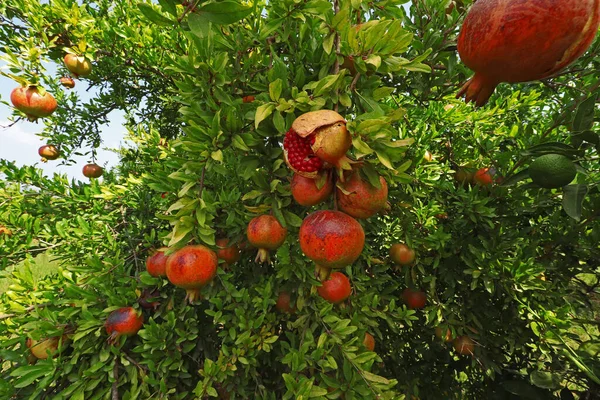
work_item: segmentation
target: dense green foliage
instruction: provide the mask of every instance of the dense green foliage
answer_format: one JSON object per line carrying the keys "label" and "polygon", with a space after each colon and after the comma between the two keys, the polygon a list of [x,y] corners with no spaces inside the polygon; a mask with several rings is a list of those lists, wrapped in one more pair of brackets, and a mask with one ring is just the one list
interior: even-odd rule
{"label": "dense green foliage", "polygon": [[[111,110],[125,111],[132,148],[120,150],[121,164],[98,181],[70,182],[64,176],[43,177],[38,170],[0,161],[0,228],[0,269],[9,288],[0,295],[0,398],[67,399],[123,398],[185,399],[189,398],[500,399],[597,398],[600,389],[599,332],[600,209],[596,99],[600,82],[600,40],[564,74],[541,83],[500,87],[488,106],[478,110],[453,98],[459,86],[471,74],[457,59],[455,40],[465,9],[461,2],[451,11],[438,0],[401,1],[309,0],[197,2],[69,1],[18,0],[0,4],[0,43],[11,72],[0,71],[20,82],[41,84],[58,99],[59,109],[40,123],[41,134],[60,147],[65,162],[79,149],[94,151],[101,143],[101,130]],[[295,118],[305,111],[336,108],[347,120],[353,139],[352,158],[362,159],[365,176],[374,183],[381,174],[389,184],[390,211],[362,221],[367,243],[359,260],[343,270],[351,279],[353,294],[343,306],[332,306],[317,295],[313,264],[301,252],[297,237],[301,221],[311,210],[293,203],[289,186],[291,172],[283,160],[281,141]],[[220,270],[212,284],[202,290],[202,300],[190,306],[183,301],[185,292],[145,272],[145,261],[153,248],[198,243],[215,248],[215,238],[244,243],[246,225],[254,216],[271,212],[288,228],[288,237],[267,265],[254,263],[255,249],[244,250],[241,261]],[[134,305],[143,291],[157,288],[160,305],[156,310],[144,310],[145,324],[139,334],[110,345],[103,325],[110,310]],[[563,154],[578,164],[578,176],[571,185],[555,190],[540,189],[528,180],[527,167],[538,155]],[[93,98],[87,104],[58,84],[65,48],[93,59],[93,74],[76,82],[92,88]],[[32,362],[26,342],[65,334],[58,357]],[[436,326],[476,341],[475,355],[463,356],[433,335]],[[491,166],[499,180],[488,186],[459,183],[454,172]],[[390,245],[404,241],[417,251],[414,266],[396,268],[387,256]],[[423,310],[407,310],[401,295],[408,286],[426,291],[429,301]],[[273,308],[280,291],[290,292],[297,312],[283,315]],[[37,272],[43,252],[52,256],[54,271],[42,277]],[[375,352],[368,351],[362,343],[366,331],[376,338]],[[57,64],[57,74],[48,73],[49,62]]]}

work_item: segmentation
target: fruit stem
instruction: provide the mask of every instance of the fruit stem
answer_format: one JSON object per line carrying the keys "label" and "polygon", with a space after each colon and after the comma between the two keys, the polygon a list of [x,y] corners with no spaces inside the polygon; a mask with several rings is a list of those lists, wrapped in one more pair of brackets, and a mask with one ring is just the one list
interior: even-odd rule
{"label": "fruit stem", "polygon": [[331,269],[326,267],[320,266],[319,264],[315,264],[315,277],[321,282],[322,282],[326,281],[329,277],[331,273]]}

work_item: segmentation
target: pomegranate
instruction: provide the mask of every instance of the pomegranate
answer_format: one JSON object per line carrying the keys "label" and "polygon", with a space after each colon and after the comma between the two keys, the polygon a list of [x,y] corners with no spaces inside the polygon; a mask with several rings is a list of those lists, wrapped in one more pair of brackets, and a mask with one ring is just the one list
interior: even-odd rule
{"label": "pomegranate", "polygon": [[252,219],[247,228],[247,237],[250,244],[259,249],[256,258],[256,262],[269,262],[269,250],[275,250],[283,244],[287,235],[287,229],[282,226],[276,218],[270,215],[262,215]]}
{"label": "pomegranate", "polygon": [[491,185],[494,181],[494,169],[486,168],[480,168],[475,174],[473,178],[473,181],[477,184],[481,186],[486,186]]}
{"label": "pomegranate", "polygon": [[213,251],[206,247],[201,245],[189,245],[177,251],[169,256],[166,263],[166,271],[167,277],[172,284],[181,288],[186,289],[186,300],[191,303],[198,299],[200,295],[200,289],[212,281],[217,272],[218,261],[217,256]]}
{"label": "pomegranate", "polygon": [[293,197],[298,204],[309,207],[316,205],[326,200],[331,195],[333,188],[333,184],[328,174],[320,174],[316,179],[308,178],[298,174],[294,174],[291,184],[291,192]]}
{"label": "pomegranate", "polygon": [[242,98],[243,103],[250,103],[254,101],[255,100],[255,96],[251,95],[247,95]]}
{"label": "pomegranate", "polygon": [[82,171],[84,176],[88,178],[98,178],[102,176],[104,171],[103,168],[98,165],[94,163],[91,163],[84,166]]}
{"label": "pomegranate", "polygon": [[233,264],[239,260],[241,256],[240,250],[237,244],[232,244],[234,245],[229,246],[229,239],[225,238],[222,238],[215,241],[218,248],[217,252],[216,252],[218,259],[221,259],[225,261],[226,265],[230,265]]}
{"label": "pomegranate", "polygon": [[339,211],[321,210],[312,213],[305,218],[300,228],[299,235],[300,246],[305,255],[316,263],[316,274],[322,282],[330,273],[332,269],[341,269],[351,264],[359,258],[365,243],[365,236],[362,226],[353,218]]}
{"label": "pomegranate", "polygon": [[442,330],[441,327],[436,327],[435,330],[435,334],[438,339],[448,342],[452,341],[452,334],[450,329],[447,329],[445,335],[444,335]]}
{"label": "pomegranate", "polygon": [[35,85],[30,85],[23,87],[15,88],[11,93],[11,102],[16,109],[26,114],[28,119],[34,122],[37,118],[46,117],[52,114],[57,109],[57,103],[54,97],[43,89]]}
{"label": "pomegranate", "polygon": [[402,296],[404,301],[409,309],[421,309],[425,307],[427,301],[427,297],[425,293],[419,290],[415,290],[408,288],[403,291]]}
{"label": "pomegranate", "polygon": [[75,87],[75,82],[73,78],[69,77],[63,77],[59,80],[62,86],[67,88],[71,89]]}
{"label": "pomegranate", "polygon": [[160,306],[160,302],[156,300],[160,299],[160,292],[156,289],[151,290],[147,288],[142,293],[138,300],[138,304],[145,310],[156,310]]}
{"label": "pomegranate", "polygon": [[390,253],[390,258],[397,264],[403,266],[409,265],[413,263],[415,259],[415,252],[409,247],[405,244],[395,244],[391,246],[389,253]]}
{"label": "pomegranate", "polygon": [[[54,337],[43,339],[37,341],[27,337],[26,344],[30,351],[33,356],[38,359],[46,359],[50,356],[51,357],[55,357],[58,355],[58,351],[61,340],[61,336],[56,336],[58,337]],[[67,339],[67,336],[62,336],[62,340],[63,344]]]}
{"label": "pomegranate", "polygon": [[300,116],[294,121],[290,130],[286,133],[283,143],[285,160],[289,167],[296,173],[313,179],[320,170],[329,165],[333,165],[341,171],[351,169],[352,161],[345,156],[352,144],[352,139],[346,128],[346,122],[343,117],[336,112],[329,110],[320,110],[306,113]]}
{"label": "pomegranate", "polygon": [[151,276],[158,277],[166,277],[166,262],[169,257],[164,254],[169,248],[162,247],[152,253],[150,257],[147,258],[146,263],[146,267],[147,271]]}
{"label": "pomegranate", "polygon": [[131,307],[122,307],[110,313],[105,323],[105,328],[109,336],[108,342],[115,345],[121,336],[134,336],[141,328],[144,321],[143,315]]}
{"label": "pomegranate", "polygon": [[387,206],[388,188],[386,180],[382,177],[379,177],[380,184],[380,188],[373,187],[368,181],[361,179],[359,173],[355,171],[345,183],[339,185],[337,189],[338,207],[344,212],[355,218],[366,219],[376,214]]}
{"label": "pomegranate", "polygon": [[352,289],[348,278],[342,272],[332,272],[328,280],[324,281],[317,291],[320,296],[327,301],[336,304],[338,304],[344,301],[350,296]]}
{"label": "pomegranate", "polygon": [[77,78],[81,76],[86,76],[90,74],[92,69],[92,64],[88,59],[83,56],[78,56],[74,54],[69,53],[64,56],[64,61],[65,65],[70,72]]}
{"label": "pomegranate", "polygon": [[292,314],[295,312],[295,308],[291,304],[291,297],[289,293],[285,292],[280,292],[277,299],[275,307],[279,312],[284,313]]}
{"label": "pomegranate", "polygon": [[375,345],[375,340],[373,336],[367,332],[366,331],[365,336],[363,342],[364,346],[370,351],[374,351]]}
{"label": "pomegranate", "polygon": [[463,355],[473,355],[474,353],[475,342],[471,338],[467,336],[460,336],[453,340],[453,346],[458,354]]}
{"label": "pomegranate", "polygon": [[41,146],[38,150],[38,154],[42,157],[43,160],[55,160],[59,158],[60,154],[59,150],[53,145],[43,145],[45,146]]}
{"label": "pomegranate", "polygon": [[462,62],[476,73],[460,90],[457,97],[465,95],[467,102],[475,102],[477,106],[483,106],[488,100],[497,85],[501,82],[517,83],[542,79],[552,76],[569,65],[585,52],[594,39],[600,23],[600,0],[532,0],[528,1],[502,0],[479,0],[470,9],[465,19],[458,38],[458,49]]}

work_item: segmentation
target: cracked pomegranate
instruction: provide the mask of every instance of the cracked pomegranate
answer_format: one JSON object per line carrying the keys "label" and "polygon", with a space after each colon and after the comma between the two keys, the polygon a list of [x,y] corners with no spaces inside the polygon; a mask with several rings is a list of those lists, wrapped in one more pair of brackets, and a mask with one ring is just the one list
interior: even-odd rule
{"label": "cracked pomegranate", "polygon": [[300,228],[299,235],[300,246],[305,255],[316,264],[316,274],[322,282],[331,273],[331,269],[341,269],[351,264],[359,258],[365,243],[365,236],[362,226],[353,218],[339,211],[321,210],[312,213],[305,218]]}
{"label": "cracked pomegranate", "polygon": [[189,245],[177,251],[169,256],[166,263],[166,274],[169,281],[174,285],[186,290],[186,300],[191,303],[200,298],[200,289],[212,281],[217,272],[218,261],[216,253],[204,246],[200,245]]}
{"label": "cracked pomegranate", "polygon": [[109,336],[108,342],[115,345],[121,336],[134,336],[141,328],[144,321],[143,315],[131,307],[122,307],[110,313],[105,323],[105,328]]}
{"label": "cracked pomegranate", "polygon": [[255,260],[258,262],[269,262],[269,251],[277,250],[284,242],[287,235],[287,229],[282,226],[276,218],[270,215],[262,215],[252,219],[248,225],[247,230],[247,237],[250,244],[259,249]]}
{"label": "cracked pomegranate", "polygon": [[314,179],[305,177],[298,174],[294,174],[291,184],[291,192],[294,199],[300,205],[309,207],[319,204],[326,200],[331,194],[333,190],[333,184],[328,174],[323,174],[318,176]]}
{"label": "cracked pomegranate", "polygon": [[502,82],[516,83],[544,79],[557,73],[573,62],[586,51],[594,39],[600,23],[600,0],[535,0],[525,1],[503,0],[479,0],[470,9],[463,23],[458,39],[458,49],[461,61],[476,73],[460,90],[457,97],[465,95],[467,102],[475,102],[477,106],[482,106],[486,103],[498,84]]}
{"label": "cracked pomegranate", "polygon": [[343,117],[336,112],[329,110],[321,110],[306,113],[298,117],[293,123],[291,129],[286,133],[283,143],[285,161],[295,173],[311,178],[315,177],[319,171],[331,165],[341,170],[346,170],[351,168],[352,161],[345,156],[351,146],[352,140],[350,135],[346,128],[346,122]]}
{"label": "cracked pomegranate", "polygon": [[11,93],[10,98],[13,105],[16,109],[26,114],[29,121],[34,121],[38,118],[46,117],[52,114],[57,109],[57,103],[54,97],[48,92],[34,85],[30,85],[23,87],[15,88]]}
{"label": "cracked pomegranate", "polygon": [[229,246],[229,239],[225,238],[222,238],[215,241],[218,248],[216,253],[218,258],[224,260],[227,266],[235,263],[240,259],[241,255],[240,250],[237,244],[232,244],[234,245]]}
{"label": "cracked pomegranate", "polygon": [[318,294],[327,301],[336,304],[338,304],[346,300],[350,295],[352,290],[349,279],[341,272],[333,272],[327,280],[323,282],[321,286],[317,289]]}
{"label": "cracked pomegranate", "polygon": [[337,193],[338,205],[341,211],[355,218],[366,219],[376,214],[386,207],[388,195],[388,188],[386,180],[382,177],[379,177],[380,187],[376,188],[367,181],[362,179],[357,171],[351,175],[350,179],[337,187]]}
{"label": "cracked pomegranate", "polygon": [[147,271],[151,276],[156,277],[166,277],[166,262],[169,257],[164,254],[168,249],[165,247],[163,247],[153,252],[151,256],[147,258],[146,263],[146,267]]}

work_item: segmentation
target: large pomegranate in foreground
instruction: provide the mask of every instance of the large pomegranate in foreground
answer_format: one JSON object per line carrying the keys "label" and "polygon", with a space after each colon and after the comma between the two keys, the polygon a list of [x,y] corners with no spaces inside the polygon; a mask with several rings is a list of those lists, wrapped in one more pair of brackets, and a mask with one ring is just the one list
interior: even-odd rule
{"label": "large pomegranate in foreground", "polygon": [[275,217],[270,215],[262,215],[252,219],[247,228],[247,237],[250,244],[259,249],[256,258],[256,262],[269,262],[269,250],[275,250],[283,244],[287,235],[287,229],[283,227]]}
{"label": "large pomegranate in foreground", "polygon": [[352,290],[349,279],[341,272],[333,272],[327,280],[323,282],[321,286],[317,289],[318,294],[327,301],[336,304],[338,304],[346,300],[350,295]]}
{"label": "large pomegranate in foreground", "polygon": [[326,200],[331,194],[333,190],[333,184],[328,173],[318,176],[314,179],[305,177],[298,174],[294,174],[291,184],[291,192],[294,199],[300,205],[308,207],[316,205]]}
{"label": "large pomegranate in foreground", "polygon": [[316,177],[319,171],[326,167],[327,163],[341,170],[350,169],[352,161],[345,156],[352,144],[352,139],[346,127],[346,122],[343,117],[333,110],[320,110],[303,114],[294,121],[290,130],[286,133],[283,143],[285,160],[289,167],[296,173],[311,178]]}
{"label": "large pomegranate in foreground", "polygon": [[365,242],[365,236],[362,226],[353,218],[339,211],[321,210],[312,213],[305,218],[300,228],[299,235],[300,246],[305,255],[316,263],[316,273],[322,282],[330,273],[332,269],[341,269],[353,263],[361,255]]}
{"label": "large pomegranate in foreground", "polygon": [[94,163],[90,163],[90,164],[85,165],[82,170],[83,175],[88,178],[98,178],[102,176],[104,171],[103,168],[98,165]]}
{"label": "large pomegranate in foreground", "polygon": [[42,157],[42,161],[47,160],[55,160],[59,158],[60,154],[59,150],[53,145],[43,145],[45,146],[41,146],[38,150],[38,154]]}
{"label": "large pomegranate in foreground", "polygon": [[146,263],[146,267],[147,271],[151,276],[156,277],[166,277],[166,262],[169,257],[164,254],[169,248],[163,247],[153,252],[151,256],[147,258]]}
{"label": "large pomegranate in foreground", "polygon": [[134,336],[141,328],[144,321],[143,315],[131,307],[122,307],[110,313],[106,321],[105,326],[106,332],[110,335],[108,339],[109,343],[115,344],[121,336]]}
{"label": "large pomegranate in foreground", "polygon": [[52,114],[57,109],[57,103],[54,97],[48,92],[34,85],[30,85],[28,86],[15,88],[11,93],[10,97],[12,103],[15,108],[24,113],[25,113],[30,121],[34,121],[38,118],[46,117]]}
{"label": "large pomegranate in foreground", "polygon": [[463,63],[476,72],[474,77],[463,86],[458,95],[465,95],[467,102],[474,101],[478,107],[484,105],[500,82],[516,83],[537,80],[552,76],[569,65],[585,52],[594,39],[600,23],[600,0],[478,0],[470,9],[461,29],[458,39],[458,50]]}
{"label": "large pomegranate in foreground", "polygon": [[376,214],[387,206],[388,188],[387,183],[383,177],[379,178],[380,184],[379,188],[374,187],[367,181],[362,179],[357,171],[351,175],[349,180],[336,189],[339,208],[344,212],[355,218],[366,219]]}
{"label": "large pomegranate in foreground", "polygon": [[185,298],[191,303],[198,299],[200,295],[200,289],[212,281],[217,272],[218,261],[217,256],[213,251],[206,247],[201,245],[189,245],[177,251],[169,256],[166,263],[166,274],[169,281],[176,286],[185,289],[187,293]]}
{"label": "large pomegranate in foreground", "polygon": [[92,64],[88,59],[83,56],[78,56],[74,54],[69,53],[64,56],[64,61],[65,65],[70,72],[77,78],[81,76],[86,76],[90,74],[92,69]]}

